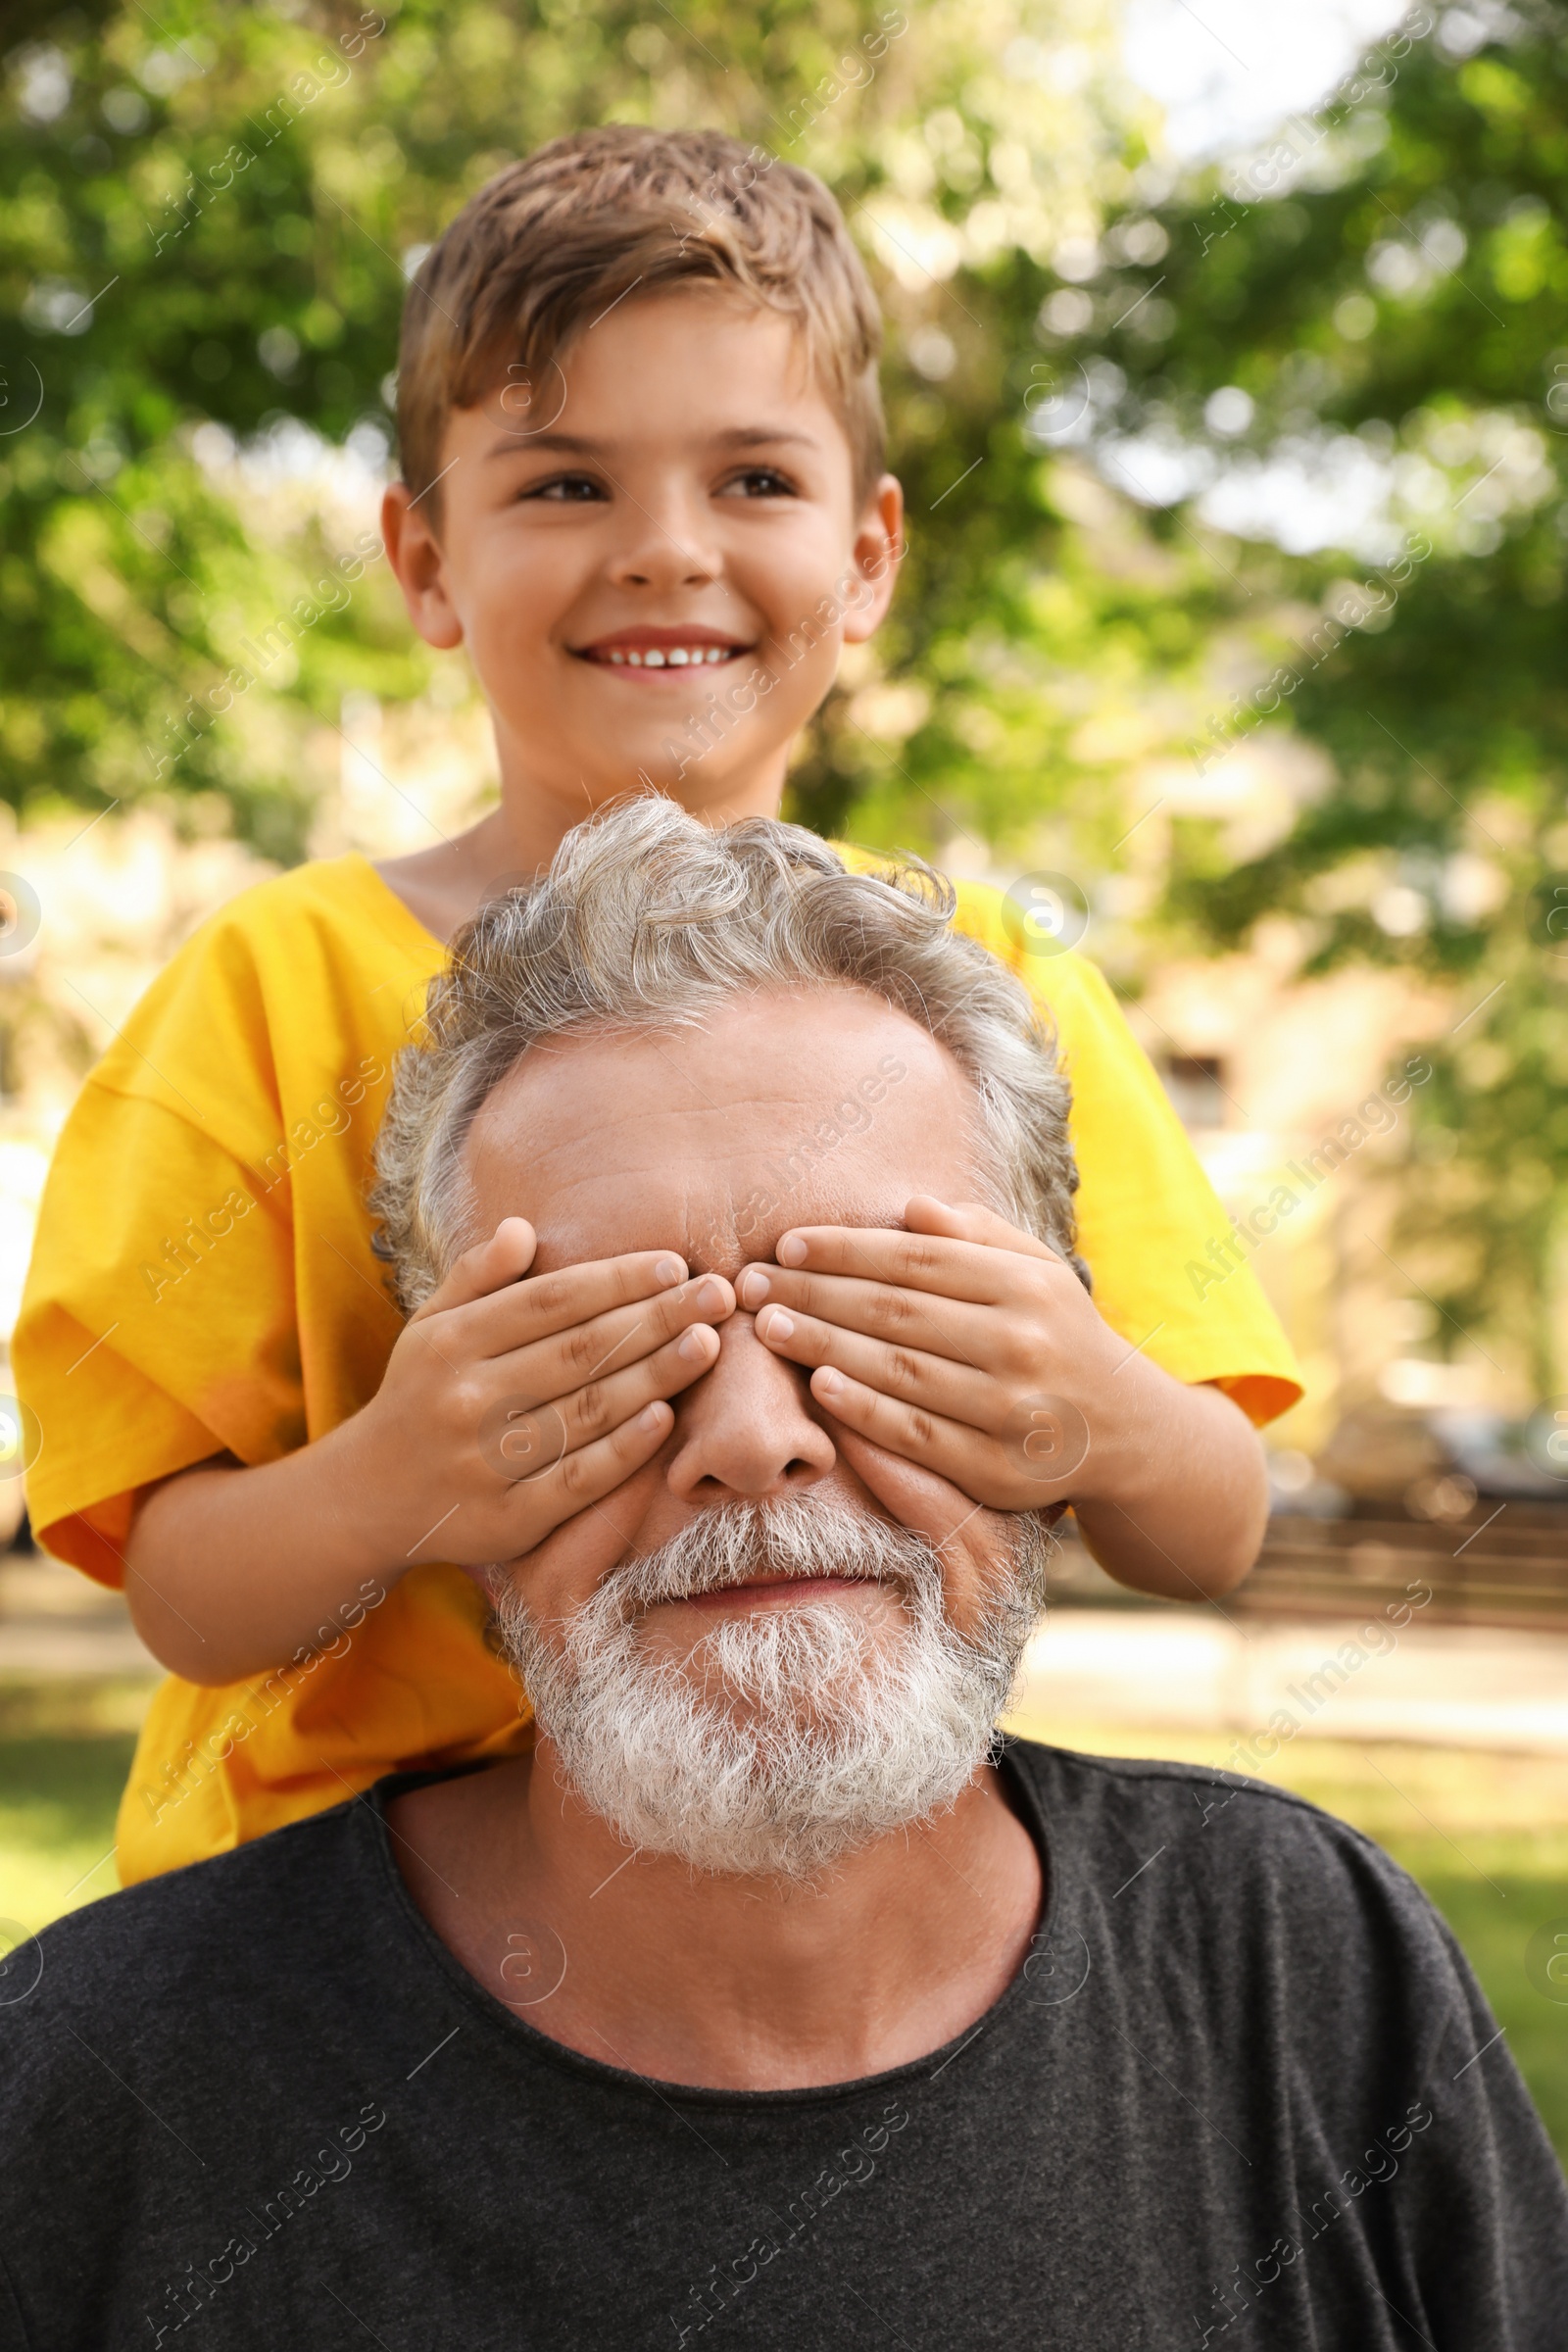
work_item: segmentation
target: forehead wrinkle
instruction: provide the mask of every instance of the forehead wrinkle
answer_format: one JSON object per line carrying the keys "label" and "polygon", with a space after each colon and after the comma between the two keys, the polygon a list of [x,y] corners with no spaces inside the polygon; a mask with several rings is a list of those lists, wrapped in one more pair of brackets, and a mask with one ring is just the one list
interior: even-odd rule
{"label": "forehead wrinkle", "polygon": [[[540,1039],[511,1068],[482,1108],[469,1138],[468,1167],[512,1213],[526,1214],[540,1233],[538,1270],[648,1249],[679,1249],[694,1270],[725,1272],[771,1256],[781,1234],[798,1225],[903,1229],[906,1201],[917,1190],[955,1199],[972,1196],[984,1130],[973,1081],[943,1043],[876,996],[850,989],[851,1035],[824,1054],[801,1026],[811,992],[783,991],[784,1051],[775,1064],[766,1004],[706,1006],[684,1032],[702,1039],[710,1058],[687,1062],[676,1032],[634,1024]],[[889,1019],[907,1037],[891,1037],[907,1067],[909,1089],[830,1143],[815,1138],[820,1113],[832,1114],[841,1086],[854,1093],[856,1041],[866,1024],[865,1050],[874,1056],[877,1030]],[[744,1015],[734,1043],[743,1051],[711,1062],[712,1032],[732,1009]]]}
{"label": "forehead wrinkle", "polygon": [[[744,1264],[769,1261],[781,1236],[800,1227],[840,1226],[853,1230],[906,1230],[904,1209],[912,1188],[906,1183],[889,1187],[884,1198],[867,1200],[834,1188],[800,1196],[780,1204],[743,1234],[738,1229],[737,1211],[746,1201],[730,1188],[726,1202],[697,1201],[687,1187],[684,1205],[674,1212],[669,1230],[639,1242],[639,1247],[662,1246],[680,1251],[693,1277],[711,1272],[730,1280]],[[539,1227],[540,1259],[566,1266],[619,1253],[626,1247],[623,1237],[588,1236],[568,1217]]]}
{"label": "forehead wrinkle", "polygon": [[693,1230],[686,1235],[682,1249],[694,1272],[713,1272],[729,1277],[743,1264],[769,1260],[782,1235],[801,1227],[841,1226],[854,1230],[905,1230],[904,1209],[910,1192],[908,1185],[888,1192],[885,1206],[833,1190],[806,1195],[781,1203],[742,1235],[735,1224],[733,1195],[726,1224],[733,1253],[719,1258],[708,1248],[713,1237],[715,1220],[710,1220],[706,1237]]}

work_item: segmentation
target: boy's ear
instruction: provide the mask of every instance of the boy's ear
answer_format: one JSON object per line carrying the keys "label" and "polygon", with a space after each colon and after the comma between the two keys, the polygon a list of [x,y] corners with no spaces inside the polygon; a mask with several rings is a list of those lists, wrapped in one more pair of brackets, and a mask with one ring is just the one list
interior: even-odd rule
{"label": "boy's ear", "polygon": [[381,512],[382,538],[389,563],[399,582],[414,627],[426,642],[441,650],[450,650],[463,643],[463,625],[448,591],[445,557],[428,511],[401,480],[385,491]]}
{"label": "boy's ear", "polygon": [[905,552],[903,491],[899,480],[890,473],[882,475],[863,514],[852,548],[850,567],[858,584],[843,619],[843,639],[850,644],[870,639],[887,613],[896,586],[898,567]]}

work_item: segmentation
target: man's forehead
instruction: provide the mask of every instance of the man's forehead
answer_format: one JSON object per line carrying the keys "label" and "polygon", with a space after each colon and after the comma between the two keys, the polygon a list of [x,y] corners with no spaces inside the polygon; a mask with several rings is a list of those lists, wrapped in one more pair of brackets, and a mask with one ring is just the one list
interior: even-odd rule
{"label": "man's forehead", "polygon": [[649,1249],[678,1249],[692,1266],[720,1270],[770,1253],[778,1237],[795,1225],[897,1226],[911,1193],[966,1190],[973,1144],[974,1093],[946,1049],[904,1015],[875,1001],[838,991],[827,999],[756,1002],[728,1008],[700,1030],[568,1039],[528,1054],[488,1101],[471,1131],[468,1158],[479,1224],[522,1213],[540,1234],[539,1269]]}
{"label": "man's forehead", "polygon": [[783,1195],[751,1189],[725,1198],[688,1199],[684,1214],[672,1214],[666,1199],[648,1192],[637,1204],[623,1202],[609,1215],[595,1217],[580,1202],[539,1203],[537,1272],[545,1272],[602,1257],[663,1248],[679,1251],[693,1275],[712,1271],[729,1277],[746,1262],[771,1259],[781,1236],[798,1227],[830,1226],[870,1229],[903,1229],[905,1207],[917,1183],[893,1179],[870,1186],[803,1186]]}

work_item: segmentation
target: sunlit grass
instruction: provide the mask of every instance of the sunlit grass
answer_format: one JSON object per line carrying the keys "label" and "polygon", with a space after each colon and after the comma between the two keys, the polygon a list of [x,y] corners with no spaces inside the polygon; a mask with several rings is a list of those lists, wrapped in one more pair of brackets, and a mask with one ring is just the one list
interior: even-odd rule
{"label": "sunlit grass", "polygon": [[117,1881],[113,1857],[116,1812],[152,1685],[144,1681],[42,1683],[0,1687],[0,1919],[33,1932],[53,1919],[114,1890]]}

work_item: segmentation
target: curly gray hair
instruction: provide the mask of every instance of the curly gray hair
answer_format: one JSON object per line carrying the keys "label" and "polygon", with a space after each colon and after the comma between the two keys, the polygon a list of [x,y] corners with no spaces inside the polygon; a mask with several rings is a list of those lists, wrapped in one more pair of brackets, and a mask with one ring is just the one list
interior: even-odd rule
{"label": "curly gray hair", "polygon": [[760,993],[853,988],[878,997],[943,1043],[972,1084],[979,1103],[976,1183],[995,1208],[1086,1270],[1073,1255],[1076,1172],[1067,1134],[1069,1088],[1026,988],[985,948],[953,928],[955,894],[947,880],[912,858],[868,874],[849,871],[831,847],[804,828],[756,817],[713,831],[662,797],[618,802],[567,834],[545,874],[487,903],[454,942],[448,963],[429,986],[422,1038],[401,1054],[376,1150],[371,1206],[382,1226],[375,1247],[392,1264],[395,1295],[406,1313],[428,1298],[470,1238],[471,1199],[463,1154],[473,1120],[488,1096],[532,1045],[573,1033],[695,1027],[712,1007]]}

